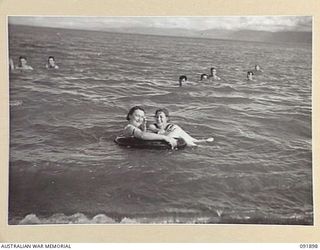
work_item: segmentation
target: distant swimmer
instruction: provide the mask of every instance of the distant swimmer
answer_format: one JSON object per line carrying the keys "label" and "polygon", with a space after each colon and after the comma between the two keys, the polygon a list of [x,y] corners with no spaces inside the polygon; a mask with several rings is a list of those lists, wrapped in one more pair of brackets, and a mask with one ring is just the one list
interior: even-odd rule
{"label": "distant swimmer", "polygon": [[206,74],[201,74],[200,78],[200,82],[201,81],[207,80],[209,76]]}
{"label": "distant swimmer", "polygon": [[255,74],[251,71],[248,71],[247,74],[247,80],[249,81],[253,80],[253,75]]}
{"label": "distant swimmer", "polygon": [[19,62],[17,66],[14,66],[13,60],[10,57],[9,62],[9,66],[11,70],[17,69],[18,70],[33,70],[32,66],[28,65],[28,62],[26,57],[22,56],[19,57]]}
{"label": "distant swimmer", "polygon": [[59,69],[59,67],[60,66],[56,65],[55,58],[53,56],[49,56],[48,59],[48,63],[46,64],[46,68],[49,69]]}
{"label": "distant swimmer", "polygon": [[263,71],[260,66],[261,65],[256,64],[254,70],[253,69],[254,74],[261,74]]}
{"label": "distant swimmer", "polygon": [[156,110],[155,115],[156,123],[152,124],[149,125],[148,129],[153,132],[159,134],[168,136],[174,138],[181,138],[186,142],[188,146],[196,146],[196,143],[205,142],[211,142],[215,140],[211,137],[206,139],[198,139],[194,138],[191,136],[180,127],[177,125],[170,123],[169,124],[170,119],[169,112],[166,108],[161,108]]}
{"label": "distant swimmer", "polygon": [[210,70],[211,74],[209,76],[210,79],[215,80],[221,80],[221,78],[220,77],[216,75],[217,71],[215,67],[212,67]]}
{"label": "distant swimmer", "polygon": [[263,72],[263,71],[260,66],[261,65],[256,64],[258,65],[255,65],[255,71],[259,71]]}
{"label": "distant swimmer", "polygon": [[33,70],[32,66],[28,65],[28,62],[26,57],[22,56],[19,57],[19,62],[17,67],[15,67],[16,69],[29,70]]}
{"label": "distant swimmer", "polygon": [[183,83],[185,83],[187,81],[187,77],[184,75],[183,75],[179,77],[179,86],[181,87]]}

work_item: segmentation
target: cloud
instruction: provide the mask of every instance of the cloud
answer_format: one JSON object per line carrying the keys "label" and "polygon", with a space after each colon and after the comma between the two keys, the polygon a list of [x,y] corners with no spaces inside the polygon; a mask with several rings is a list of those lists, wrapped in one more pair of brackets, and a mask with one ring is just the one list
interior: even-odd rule
{"label": "cloud", "polygon": [[238,30],[245,29],[271,31],[312,31],[312,16],[244,16],[214,17],[131,17],[73,17],[41,16],[12,16],[8,18],[10,24],[14,24],[38,26],[54,27],[84,29],[95,29],[99,30],[109,28],[147,27],[164,28],[180,28],[198,30],[216,29],[229,30]]}

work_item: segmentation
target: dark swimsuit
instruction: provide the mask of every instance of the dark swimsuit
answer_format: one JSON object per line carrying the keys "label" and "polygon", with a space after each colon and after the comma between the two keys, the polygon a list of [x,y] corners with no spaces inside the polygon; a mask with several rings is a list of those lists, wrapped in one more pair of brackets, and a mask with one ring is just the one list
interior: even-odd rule
{"label": "dark swimsuit", "polygon": [[[168,132],[173,128],[174,124],[169,124],[171,123],[167,124],[167,125],[164,130],[167,132]],[[156,123],[154,124],[156,128],[160,129],[160,128]]]}

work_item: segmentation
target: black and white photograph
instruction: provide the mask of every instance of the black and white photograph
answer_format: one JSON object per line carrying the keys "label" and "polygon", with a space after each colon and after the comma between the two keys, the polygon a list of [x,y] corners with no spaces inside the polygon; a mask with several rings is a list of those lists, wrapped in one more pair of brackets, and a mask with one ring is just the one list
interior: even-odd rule
{"label": "black and white photograph", "polygon": [[95,224],[193,224],[314,225],[314,208],[312,154],[312,61],[313,16],[307,16],[101,16],[26,16],[12,15],[7,17],[8,42],[9,108],[9,152],[8,225]]}

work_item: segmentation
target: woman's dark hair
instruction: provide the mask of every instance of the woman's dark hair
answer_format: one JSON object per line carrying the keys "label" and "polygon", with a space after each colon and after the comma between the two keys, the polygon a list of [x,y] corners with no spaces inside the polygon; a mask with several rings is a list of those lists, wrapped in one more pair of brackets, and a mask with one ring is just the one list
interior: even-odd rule
{"label": "woman's dark hair", "polygon": [[204,80],[202,79],[206,76],[207,77],[209,76],[206,74],[201,74],[200,79],[200,80]]}
{"label": "woman's dark hair", "polygon": [[182,81],[184,78],[187,82],[187,77],[184,75],[183,75],[179,77],[179,81]]}
{"label": "woman's dark hair", "polygon": [[253,71],[249,71],[248,70],[247,75],[251,74],[254,75]]}
{"label": "woman's dark hair", "polygon": [[54,60],[55,62],[55,60],[54,56],[49,56],[48,58],[48,62],[51,58]]}
{"label": "woman's dark hair", "polygon": [[211,73],[214,69],[217,69],[215,67],[211,67],[210,69]]}
{"label": "woman's dark hair", "polygon": [[129,122],[130,119],[130,116],[137,110],[142,110],[144,112],[146,111],[140,106],[135,106],[131,108],[128,113],[126,117],[126,118]]}
{"label": "woman's dark hair", "polygon": [[167,121],[169,121],[170,115],[169,116],[169,111],[165,108],[160,108],[155,111],[155,115],[156,117],[158,113],[162,112],[166,115],[167,119]]}

